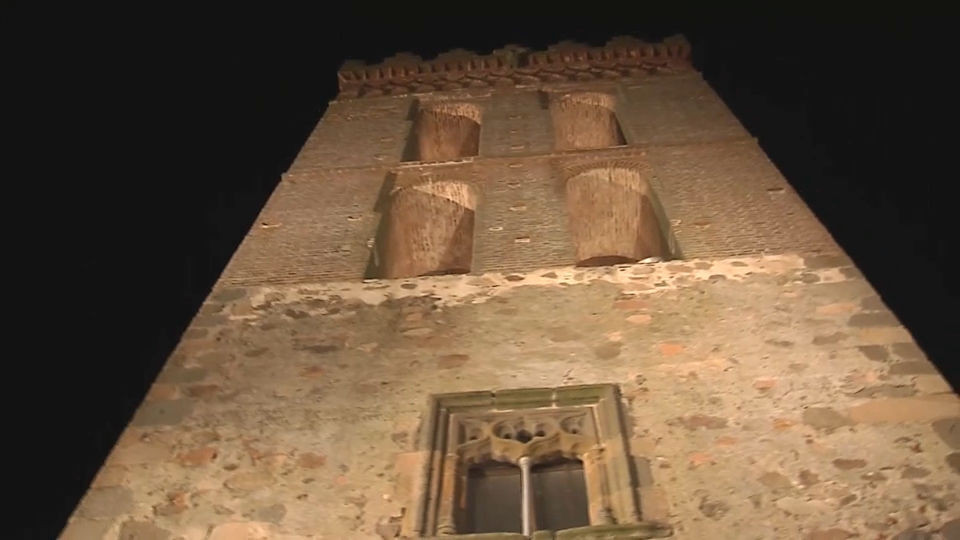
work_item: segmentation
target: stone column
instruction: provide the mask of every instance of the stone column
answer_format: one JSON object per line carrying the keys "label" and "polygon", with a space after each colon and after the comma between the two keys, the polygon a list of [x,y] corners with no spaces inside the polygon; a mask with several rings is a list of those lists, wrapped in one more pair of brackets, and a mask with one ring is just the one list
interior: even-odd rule
{"label": "stone column", "polygon": [[588,513],[591,525],[605,525],[614,523],[609,512],[606,499],[607,488],[604,484],[602,466],[602,448],[595,448],[579,456],[582,462],[588,498]]}
{"label": "stone column", "polygon": [[440,492],[440,504],[437,516],[437,534],[442,536],[456,534],[455,511],[459,462],[459,456],[450,452],[446,457],[444,465],[443,482]]}

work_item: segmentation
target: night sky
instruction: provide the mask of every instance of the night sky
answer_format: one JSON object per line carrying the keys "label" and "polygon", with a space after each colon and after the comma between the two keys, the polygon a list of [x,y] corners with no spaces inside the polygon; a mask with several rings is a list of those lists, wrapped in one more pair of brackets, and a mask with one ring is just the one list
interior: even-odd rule
{"label": "night sky", "polygon": [[38,190],[58,201],[55,217],[42,220],[62,224],[43,257],[58,261],[41,296],[56,297],[57,324],[32,343],[37,356],[18,360],[27,378],[6,380],[9,386],[24,386],[33,396],[14,410],[15,456],[6,461],[14,470],[14,486],[7,486],[25,510],[13,514],[23,538],[53,538],[58,533],[205,296],[336,91],[336,71],[346,58],[374,62],[403,50],[429,57],[456,47],[486,52],[510,42],[541,49],[564,38],[602,45],[608,37],[624,34],[655,40],[683,32],[693,44],[695,64],[915,336],[931,358],[957,387],[957,354],[948,337],[956,331],[956,284],[947,281],[948,244],[955,247],[948,215],[956,204],[946,198],[957,171],[936,166],[955,155],[956,129],[947,127],[946,99],[953,91],[941,53],[951,32],[929,21],[891,21],[872,27],[813,24],[812,19],[716,25],[698,22],[593,24],[572,18],[564,22],[451,19],[454,23],[367,24],[295,17],[270,31],[224,25],[192,28],[119,26],[100,33],[76,28],[45,68],[62,85],[45,90],[65,116],[40,124],[45,160],[76,160]]}

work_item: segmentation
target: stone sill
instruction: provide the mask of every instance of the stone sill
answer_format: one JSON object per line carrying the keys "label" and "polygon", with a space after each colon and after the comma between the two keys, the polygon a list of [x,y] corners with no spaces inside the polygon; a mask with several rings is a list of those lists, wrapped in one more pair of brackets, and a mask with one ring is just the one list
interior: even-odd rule
{"label": "stone sill", "polygon": [[434,537],[425,540],[638,540],[670,537],[673,532],[672,527],[664,524],[649,522],[635,524],[591,526],[567,529],[555,532],[551,531],[536,531],[531,538],[518,533],[488,533],[453,535]]}

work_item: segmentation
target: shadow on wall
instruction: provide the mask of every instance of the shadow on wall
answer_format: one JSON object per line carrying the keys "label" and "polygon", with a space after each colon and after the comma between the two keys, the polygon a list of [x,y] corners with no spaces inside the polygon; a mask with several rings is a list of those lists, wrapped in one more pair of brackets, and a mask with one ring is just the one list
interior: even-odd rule
{"label": "shadow on wall", "polygon": [[430,104],[418,103],[413,114],[413,123],[404,153],[403,161],[413,161],[432,162],[456,160],[476,156],[479,152],[481,121],[480,109],[474,105],[462,103],[438,103]]}
{"label": "shadow on wall", "polygon": [[567,179],[565,185],[565,193],[577,266],[600,266],[634,263],[650,257],[658,257],[665,260],[673,257],[667,239],[666,228],[662,220],[655,194],[639,171],[624,167],[608,166],[588,169]]}
{"label": "shadow on wall", "polygon": [[626,142],[615,114],[615,99],[611,95],[599,93],[576,93],[550,96],[544,96],[550,111],[553,124],[556,150],[564,151],[571,150],[612,147],[625,145]]}
{"label": "shadow on wall", "polygon": [[478,197],[474,187],[465,183],[442,179],[427,178],[424,182],[401,188],[388,187],[388,197],[382,216],[371,263],[368,267],[366,278],[392,279],[437,275],[470,273],[472,264],[475,213]]}

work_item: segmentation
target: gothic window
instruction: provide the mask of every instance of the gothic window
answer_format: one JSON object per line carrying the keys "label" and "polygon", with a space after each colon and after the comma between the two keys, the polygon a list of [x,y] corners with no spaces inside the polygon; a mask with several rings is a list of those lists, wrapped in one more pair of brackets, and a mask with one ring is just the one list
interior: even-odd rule
{"label": "gothic window", "polygon": [[551,531],[605,532],[632,538],[656,538],[671,534],[668,526],[641,521],[634,473],[624,432],[619,393],[615,385],[583,386],[440,395],[431,397],[431,411],[419,442],[429,457],[415,514],[412,537],[453,537],[481,533],[514,533],[528,538],[538,531],[538,538],[551,538]]}
{"label": "gothic window", "polygon": [[[521,467],[492,461],[470,467],[467,476],[463,515],[458,533],[523,532],[522,500],[523,494],[522,484],[523,474]],[[561,459],[532,466],[530,472],[531,497],[532,501],[531,530],[560,530],[589,525],[587,490],[582,463],[578,459]]]}

